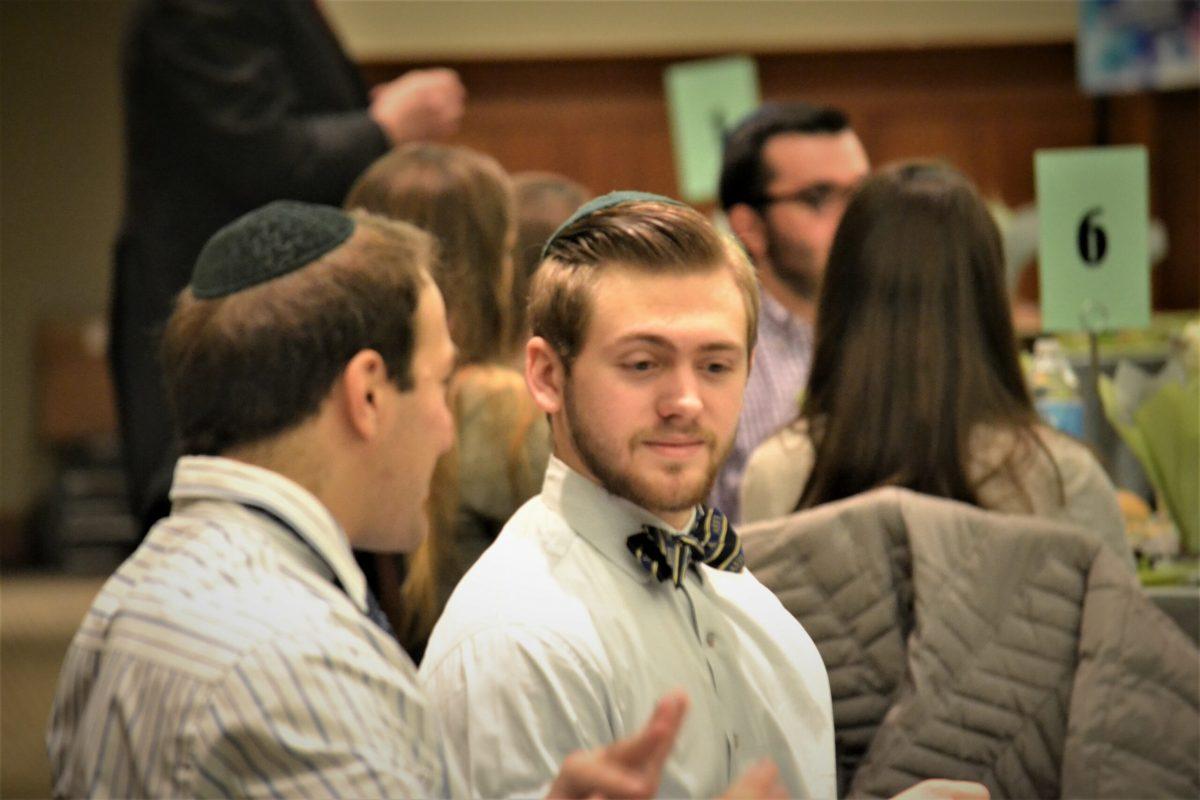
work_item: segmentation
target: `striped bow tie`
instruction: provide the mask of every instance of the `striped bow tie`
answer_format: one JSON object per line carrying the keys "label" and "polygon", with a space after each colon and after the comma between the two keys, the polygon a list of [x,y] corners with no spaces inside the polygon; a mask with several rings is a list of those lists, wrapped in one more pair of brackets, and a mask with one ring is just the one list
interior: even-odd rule
{"label": "striped bow tie", "polygon": [[701,507],[701,513],[690,531],[685,534],[672,534],[651,525],[643,525],[642,530],[628,537],[627,546],[636,559],[659,581],[671,580],[676,588],[680,587],[688,567],[699,561],[721,570],[737,572],[744,567],[744,558],[739,537],[720,510]]}

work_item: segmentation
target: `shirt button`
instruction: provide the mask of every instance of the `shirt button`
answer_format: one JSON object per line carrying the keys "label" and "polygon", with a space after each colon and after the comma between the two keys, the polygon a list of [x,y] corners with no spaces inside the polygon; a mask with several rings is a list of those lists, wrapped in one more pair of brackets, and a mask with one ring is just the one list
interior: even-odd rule
{"label": "shirt button", "polygon": [[710,631],[706,634],[705,641],[707,646],[711,648],[715,646],[716,638],[717,638],[715,632]]}

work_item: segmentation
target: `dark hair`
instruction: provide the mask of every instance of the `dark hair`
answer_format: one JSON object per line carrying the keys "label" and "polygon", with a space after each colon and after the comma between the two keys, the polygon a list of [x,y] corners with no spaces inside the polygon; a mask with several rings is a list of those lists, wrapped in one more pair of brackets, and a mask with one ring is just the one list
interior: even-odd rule
{"label": "dark hair", "polygon": [[526,172],[512,175],[516,206],[517,230],[514,248],[514,273],[512,287],[512,342],[514,351],[522,346],[527,335],[525,314],[528,301],[530,280],[541,259],[541,251],[551,235],[577,209],[592,197],[591,192],[584,186],[563,176],[546,172]]}
{"label": "dark hair", "polygon": [[438,253],[432,273],[445,298],[449,325],[461,363],[497,361],[508,358],[512,269],[510,246],[514,229],[512,188],[507,174],[493,158],[468,148],[422,142],[401,147],[378,159],[354,182],[344,206],[358,208],[416,225],[434,236]]}
{"label": "dark hair", "polygon": [[414,317],[422,289],[431,283],[427,271],[432,249],[431,239],[417,228],[360,213],[352,214],[357,228],[345,243],[298,270],[238,292],[215,299],[199,299],[187,288],[180,293],[164,334],[161,353],[165,385],[185,454],[218,455],[236,446],[257,442],[290,429],[315,413],[349,360],[362,349],[375,349],[385,361],[389,377],[402,391],[412,387],[411,362],[415,338]]}
{"label": "dark hair", "polygon": [[936,163],[904,163],[884,169],[866,181],[847,208],[834,239],[818,306],[813,363],[800,417],[808,424],[817,455],[798,509],[850,496],[886,484],[979,505],[968,475],[969,437],[976,424],[994,423],[1028,435],[1015,438],[1041,444],[1033,432],[1037,419],[1020,369],[1006,288],[1000,235],[976,189],[956,170]]}
{"label": "dark hair", "polygon": [[558,233],[548,246],[546,256],[532,281],[528,314],[532,333],[547,340],[569,368],[581,348],[590,322],[592,289],[602,270],[611,265],[667,274],[690,274],[725,268],[731,271],[746,308],[748,352],[752,351],[756,340],[759,299],[755,273],[741,249],[692,208],[667,202],[637,200],[610,206],[583,216]]}
{"label": "dark hair", "polygon": [[737,126],[726,135],[719,185],[719,200],[722,208],[727,211],[736,204],[747,204],[758,208],[765,198],[766,186],[772,178],[762,158],[762,152],[768,141],[776,135],[788,133],[807,134],[836,134],[848,129],[850,125],[845,114],[836,108],[824,106],[815,106],[801,102],[764,104],[739,122]]}

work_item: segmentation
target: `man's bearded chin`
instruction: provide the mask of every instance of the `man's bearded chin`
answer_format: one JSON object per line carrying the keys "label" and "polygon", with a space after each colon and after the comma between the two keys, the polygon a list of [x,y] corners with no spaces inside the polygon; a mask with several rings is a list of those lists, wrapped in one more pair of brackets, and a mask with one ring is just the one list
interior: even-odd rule
{"label": "man's bearded chin", "polygon": [[[650,510],[676,512],[690,509],[701,503],[709,496],[719,471],[734,444],[732,434],[724,442],[717,442],[712,434],[704,433],[710,456],[705,475],[690,486],[682,484],[665,489],[628,471],[623,471],[615,465],[616,459],[606,453],[600,438],[590,429],[576,409],[569,389],[565,405],[568,432],[575,450],[584,464],[607,492]],[[637,434],[627,445],[628,451],[632,454],[639,440],[646,438],[646,434]],[[679,473],[683,471],[684,465],[680,465]]]}
{"label": "man's bearded chin", "polygon": [[818,268],[816,255],[811,248],[799,243],[787,243],[780,237],[772,226],[767,226],[767,253],[774,273],[781,282],[800,297],[815,301],[820,287],[821,272]]}

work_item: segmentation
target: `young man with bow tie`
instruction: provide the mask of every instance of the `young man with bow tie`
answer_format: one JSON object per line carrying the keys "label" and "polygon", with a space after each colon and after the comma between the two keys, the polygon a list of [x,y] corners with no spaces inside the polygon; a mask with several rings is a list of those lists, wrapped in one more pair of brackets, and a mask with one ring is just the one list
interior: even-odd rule
{"label": "young man with bow tie", "polygon": [[618,192],[587,204],[551,238],[532,288],[525,377],[538,404],[550,417],[555,451],[540,494],[520,510],[456,590],[430,641],[421,676],[442,714],[452,778],[477,797],[527,796],[545,789],[563,755],[631,732],[665,690],[684,687],[692,708],[662,773],[663,796],[715,797],[740,774],[770,758],[788,794],[831,798],[835,792],[832,715],[826,672],[813,642],[770,592],[744,569],[736,534],[719,511],[702,506],[734,435],[753,348],[758,305],[754,271],[743,255],[696,212],[665,198]]}
{"label": "young man with bow tie", "polygon": [[[541,493],[521,508],[455,590],[432,636],[420,670],[425,687],[441,714],[452,784],[473,797],[531,796],[545,790],[564,754],[627,735],[667,690],[681,686],[690,698],[690,713],[661,772],[660,797],[716,797],[739,775],[754,777],[757,796],[835,798],[834,733],[828,676],[816,647],[798,623],[744,567],[739,539],[720,511],[702,504],[732,443],[753,351],[759,303],[754,271],[740,250],[693,210],[664,197],[620,191],[583,205],[550,239],[532,287],[525,377],[537,403],[550,417],[554,450]],[[904,798],[987,798],[980,784],[932,779],[903,792]],[[745,781],[730,788],[731,796],[744,796]]]}

